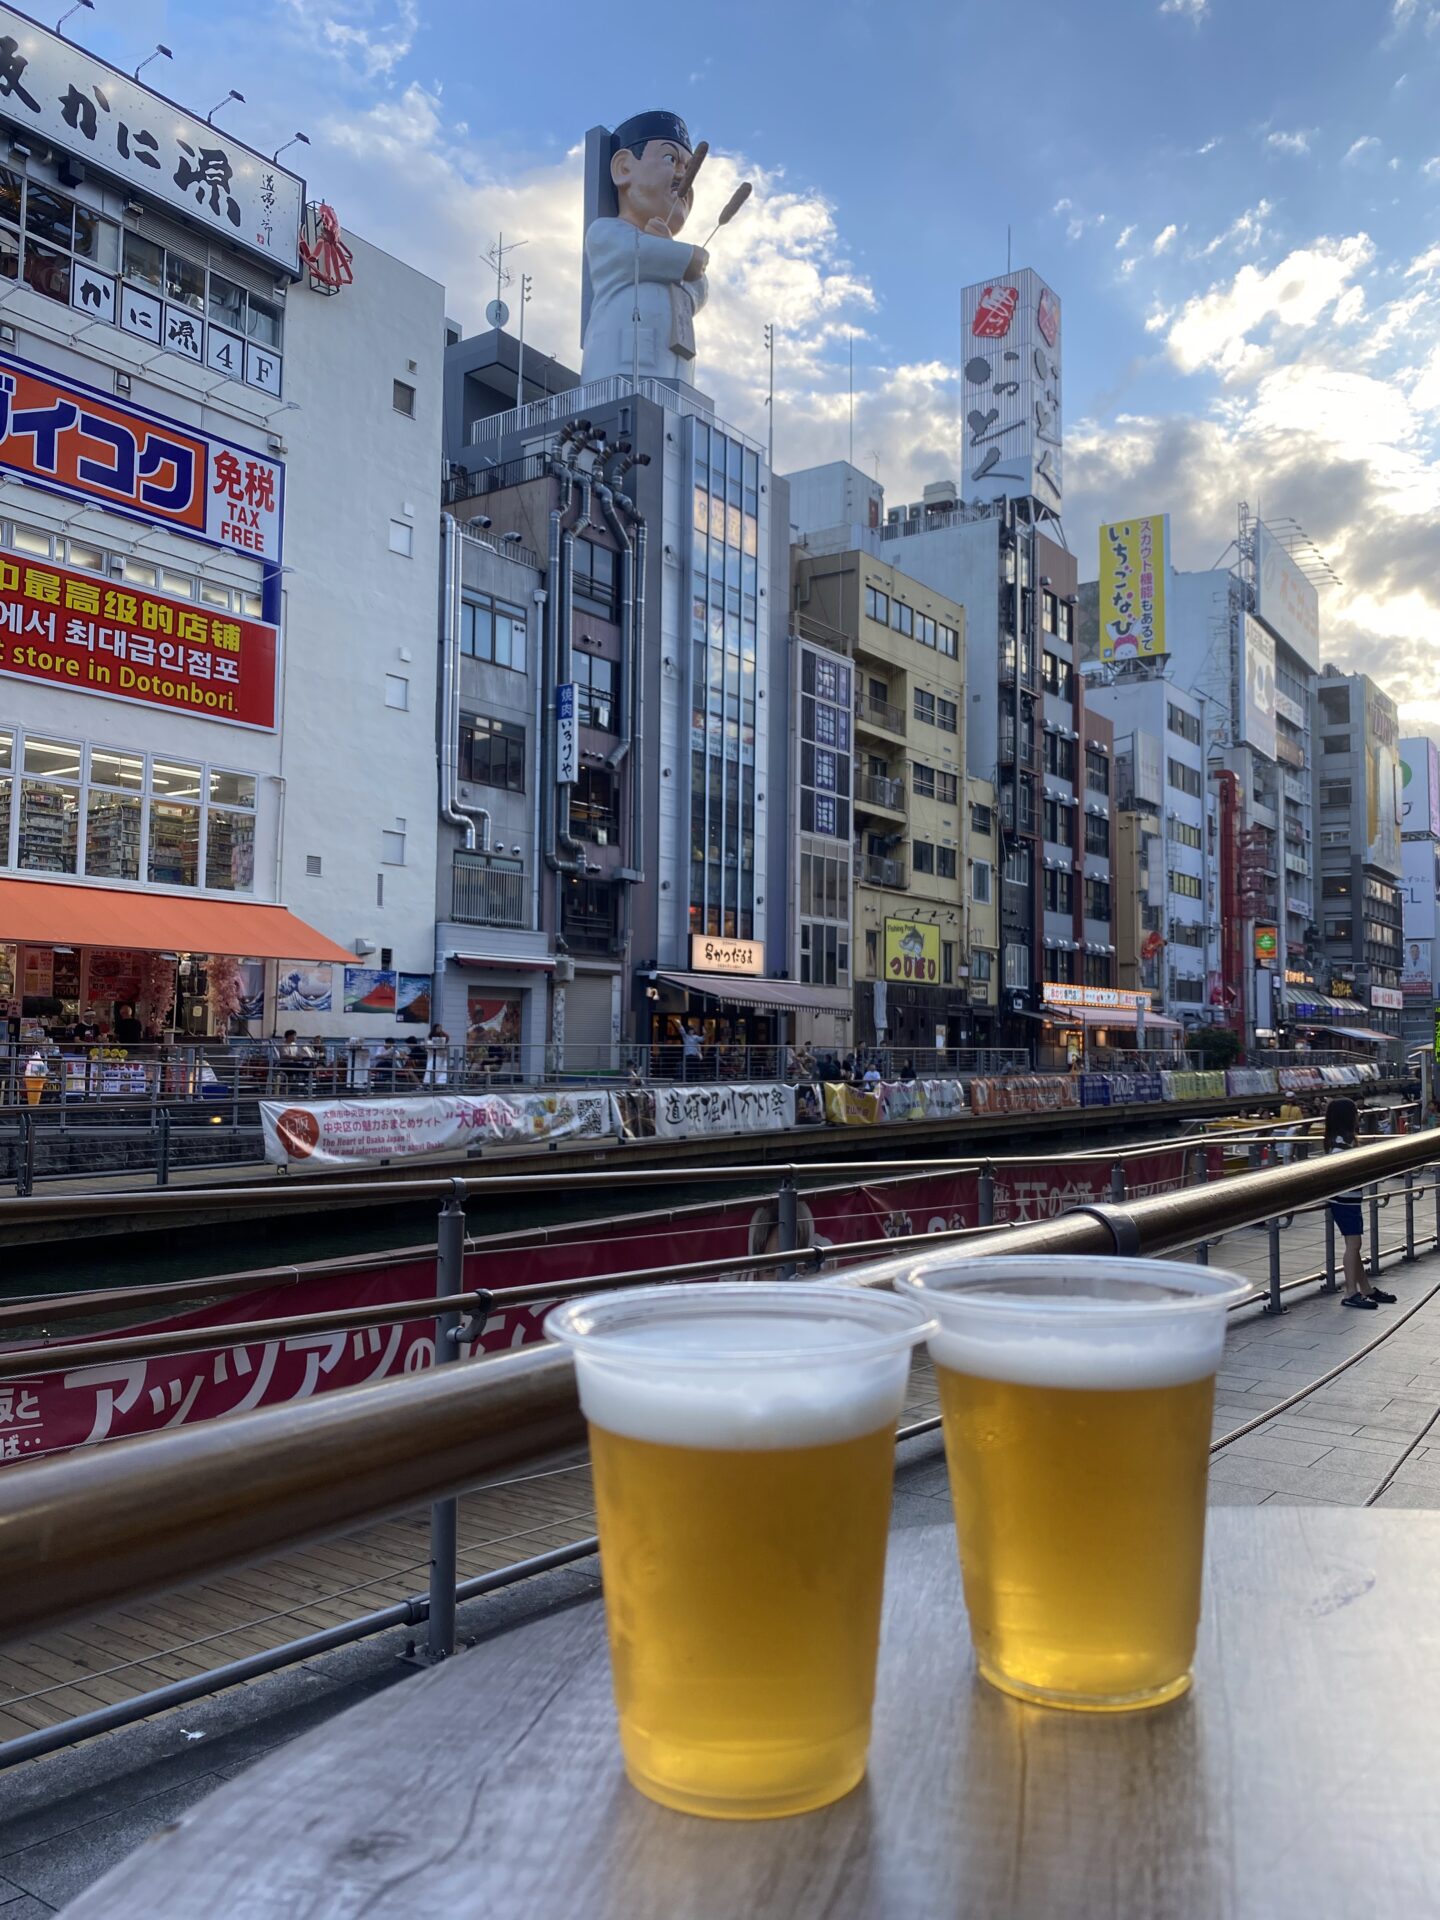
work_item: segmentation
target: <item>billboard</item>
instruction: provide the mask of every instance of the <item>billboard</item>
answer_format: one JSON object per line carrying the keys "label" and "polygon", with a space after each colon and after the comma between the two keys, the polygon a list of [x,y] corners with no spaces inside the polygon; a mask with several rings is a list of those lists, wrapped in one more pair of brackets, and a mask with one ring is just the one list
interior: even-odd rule
{"label": "billboard", "polygon": [[1313,672],[1319,670],[1319,622],[1318,593],[1285,548],[1263,522],[1256,521],[1254,533],[1257,611],[1274,633],[1295,650]]}
{"label": "billboard", "polygon": [[1248,612],[1243,618],[1241,689],[1240,739],[1271,761],[1277,756],[1277,738],[1275,696],[1275,644],[1273,636]]}
{"label": "billboard", "polygon": [[1399,876],[1402,872],[1400,830],[1401,789],[1398,714],[1394,701],[1366,680],[1363,745],[1365,765],[1366,834],[1366,862]]}
{"label": "billboard", "polygon": [[58,34],[41,27],[9,5],[0,5],[0,48],[6,53],[0,114],[25,137],[67,155],[202,228],[214,239],[298,276],[305,193],[303,180]]}
{"label": "billboard", "polygon": [[273,731],[276,724],[277,628],[189,604],[47,563],[0,555],[0,674],[210,718],[233,725]]}
{"label": "billboard", "polygon": [[966,287],[962,292],[962,329],[963,497],[971,501],[1032,496],[1058,513],[1063,503],[1061,372],[1062,363],[1061,312],[1059,299],[1032,269],[1023,269]]}
{"label": "billboard", "polygon": [[938,925],[927,922],[887,918],[884,923],[884,971],[887,981],[899,982],[908,981],[936,984],[940,983],[940,931]]}
{"label": "billboard", "polygon": [[1099,536],[1099,653],[1102,660],[1123,660],[1167,654],[1166,606],[1169,560],[1169,516],[1159,514],[1101,525]]}
{"label": "billboard", "polygon": [[1440,751],[1429,737],[1402,739],[1400,743],[1401,829],[1403,835],[1421,833],[1440,837]]}
{"label": "billboard", "polygon": [[1257,966],[1274,968],[1279,963],[1279,934],[1277,924],[1257,923],[1254,929],[1254,958]]}
{"label": "billboard", "polygon": [[284,466],[281,461],[168,419],[73,380],[59,378],[12,355],[0,354],[0,471],[15,474],[27,484],[83,500],[254,559],[280,562],[282,553]]}

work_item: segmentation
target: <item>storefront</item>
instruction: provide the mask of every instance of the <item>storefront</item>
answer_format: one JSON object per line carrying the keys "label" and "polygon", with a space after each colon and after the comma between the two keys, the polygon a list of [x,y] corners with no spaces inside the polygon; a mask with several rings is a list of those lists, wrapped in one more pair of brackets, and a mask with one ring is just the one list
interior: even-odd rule
{"label": "storefront", "polygon": [[1039,1068],[1084,1068],[1114,1051],[1170,1053],[1183,1045],[1183,1023],[1154,1012],[1149,992],[1046,982],[1043,988],[1042,1017]]}
{"label": "storefront", "polygon": [[653,1073],[667,1076],[678,1072],[685,1030],[699,1035],[707,1064],[718,1074],[739,1078],[771,1075],[783,1067],[789,1049],[795,1045],[795,1016],[802,1011],[842,1014],[849,1009],[845,990],[813,987],[794,982],[709,972],[654,971],[642,975],[647,1015],[641,1026],[650,1046]]}

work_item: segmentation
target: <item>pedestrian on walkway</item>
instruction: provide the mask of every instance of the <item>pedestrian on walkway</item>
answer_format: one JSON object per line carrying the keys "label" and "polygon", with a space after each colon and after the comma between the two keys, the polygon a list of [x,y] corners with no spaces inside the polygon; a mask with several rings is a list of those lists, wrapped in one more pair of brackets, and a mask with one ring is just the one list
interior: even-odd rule
{"label": "pedestrian on walkway", "polygon": [[682,1079],[687,1082],[693,1078],[698,1077],[703,1055],[703,1044],[701,1035],[697,1030],[689,1026],[683,1026],[681,1031],[682,1057],[681,1061]]}
{"label": "pedestrian on walkway", "polygon": [[[1336,1231],[1342,1238],[1344,1247],[1343,1262],[1345,1281],[1341,1302],[1344,1307],[1374,1311],[1380,1303],[1393,1304],[1396,1297],[1375,1287],[1366,1274],[1362,1248],[1363,1234],[1362,1193],[1355,1188],[1330,1199],[1329,1206]],[[1355,1101],[1348,1097],[1336,1097],[1329,1102],[1325,1116],[1324,1151],[1326,1155],[1350,1150],[1358,1144],[1359,1116]]]}

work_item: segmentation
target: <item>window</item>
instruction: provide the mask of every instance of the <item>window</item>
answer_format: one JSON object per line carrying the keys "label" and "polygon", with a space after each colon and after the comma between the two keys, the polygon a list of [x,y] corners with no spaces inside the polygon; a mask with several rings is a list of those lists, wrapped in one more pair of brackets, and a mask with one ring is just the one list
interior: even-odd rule
{"label": "window", "polygon": [[1043,632],[1054,634],[1056,630],[1056,596],[1048,590],[1042,590],[1041,596]]}
{"label": "window", "polygon": [[931,693],[917,688],[914,692],[914,717],[918,720],[932,725],[936,724],[936,705],[935,696]]}
{"label": "window", "polygon": [[1006,883],[1028,887],[1030,883],[1030,852],[1028,847],[1020,846],[1012,849],[1006,856],[1003,869],[1003,876]]}
{"label": "window", "polygon": [[936,794],[936,769],[916,761],[912,766],[912,791],[918,797],[934,799]]}
{"label": "window", "polygon": [[1102,795],[1108,794],[1108,760],[1103,752],[1087,746],[1085,753],[1085,776],[1087,789]]}
{"label": "window", "polygon": [[1047,969],[1052,970],[1052,978],[1058,982],[1072,984],[1077,982],[1077,954],[1069,949],[1056,948],[1049,951],[1047,955]]}
{"label": "window", "polygon": [[1111,887],[1108,881],[1086,876],[1084,887],[1084,914],[1089,919],[1108,922],[1111,916]]}
{"label": "window", "polygon": [[1167,725],[1170,731],[1193,744],[1200,745],[1202,736],[1200,717],[1190,713],[1172,702],[1167,702]]}
{"label": "window", "polygon": [[1205,929],[1203,924],[1176,921],[1171,924],[1170,938],[1173,944],[1199,948],[1205,945]]}
{"label": "window", "polygon": [[1073,872],[1048,868],[1044,875],[1044,903],[1047,912],[1073,914]]}
{"label": "window", "polygon": [[985,861],[972,861],[970,865],[971,885],[971,897],[974,904],[987,905],[992,902],[992,864]]}
{"label": "window", "polygon": [[577,691],[578,723],[604,731],[614,731],[614,708],[618,669],[616,662],[586,654],[574,653],[572,657],[572,672]]}
{"label": "window", "polygon": [[890,602],[887,594],[868,585],[865,590],[865,611],[867,617],[888,627],[890,615]]}
{"label": "window", "polygon": [[413,385],[397,379],[392,382],[392,409],[408,418],[414,418],[415,410],[416,389]]}
{"label": "window", "polygon": [[1075,773],[1075,743],[1057,733],[1047,732],[1044,739],[1044,762],[1046,773],[1073,782]]}
{"label": "window", "polygon": [[1084,960],[1084,985],[1105,987],[1111,984],[1111,968],[1109,959],[1101,955],[1085,955]]}
{"label": "window", "polygon": [[409,681],[407,677],[387,674],[385,678],[385,703],[387,707],[398,710],[409,711]]}
{"label": "window", "polygon": [[941,846],[936,849],[936,869],[937,877],[953,879],[958,878],[956,850],[951,847]]}
{"label": "window", "polygon": [[575,603],[609,620],[616,618],[616,553],[596,540],[577,539],[573,548],[573,592]]}
{"label": "window", "polygon": [[1169,888],[1172,893],[1188,898],[1199,899],[1203,898],[1204,889],[1201,877],[1172,869],[1168,873]]}
{"label": "window", "polygon": [[1203,850],[1203,831],[1198,827],[1181,822],[1171,822],[1171,838],[1178,844],[1196,850]]}
{"label": "window", "polygon": [[525,731],[523,727],[488,717],[462,714],[460,730],[460,776],[469,782],[519,792],[525,791]]}
{"label": "window", "polygon": [[614,773],[602,768],[583,768],[571,790],[570,807],[570,829],[576,837],[602,846],[616,842],[619,833],[618,782]]}
{"label": "window", "polygon": [[1351,781],[1342,781],[1322,782],[1320,789],[1320,799],[1322,807],[1347,807],[1351,805],[1352,792]]}
{"label": "window", "polygon": [[206,811],[205,885],[208,889],[247,892],[253,889],[255,852],[257,779],[254,775],[213,768],[208,773],[208,805]]}
{"label": "window", "polygon": [[1029,947],[1016,943],[1006,944],[1004,951],[1004,986],[1010,989],[1022,989],[1029,987],[1031,975]]}
{"label": "window", "polygon": [[912,868],[915,873],[933,875],[935,871],[935,848],[933,843],[918,840],[912,843]]}
{"label": "window", "polygon": [[1047,649],[1042,655],[1042,684],[1045,692],[1066,699],[1072,698],[1073,674],[1071,663]]}
{"label": "window", "polygon": [[988,835],[992,833],[994,824],[993,811],[989,806],[975,804],[971,806],[970,813],[971,829],[975,834]]}
{"label": "window", "polygon": [[988,983],[993,977],[993,953],[985,950],[973,950],[970,960],[971,979],[978,983]]}
{"label": "window", "polygon": [[391,519],[389,523],[389,551],[404,557],[411,557],[413,553],[413,527],[407,522]]}
{"label": "window", "polygon": [[1108,857],[1110,846],[1109,821],[1105,816],[1085,815],[1085,852],[1089,854]]}
{"label": "window", "polygon": [[1353,936],[1353,923],[1352,919],[1326,918],[1324,922],[1324,937],[1328,940],[1337,940],[1350,941]]}
{"label": "window", "polygon": [[526,670],[526,613],[522,607],[496,600],[467,599],[462,603],[461,654],[518,672]]}
{"label": "window", "polygon": [[943,804],[955,804],[958,797],[958,777],[955,773],[942,770],[936,770],[936,798]]}
{"label": "window", "polygon": [[402,866],[406,864],[406,832],[395,830],[381,830],[383,864]]}
{"label": "window", "polygon": [[119,258],[119,228],[115,223],[71,201],[58,192],[7,167],[0,167],[0,273],[11,279],[20,278],[23,245],[23,279],[36,292],[63,303],[69,303],[75,268],[90,267],[113,274]]}
{"label": "window", "polygon": [[890,625],[893,630],[909,637],[913,637],[913,611],[907,604],[892,598],[890,606]]}
{"label": "window", "polygon": [[1331,876],[1323,879],[1321,892],[1323,898],[1350,898],[1352,891],[1350,878],[1342,876]]}
{"label": "window", "polygon": [[1042,806],[1043,835],[1046,840],[1054,844],[1069,844],[1070,838],[1067,811],[1057,799],[1046,799]]}
{"label": "window", "polygon": [[942,730],[952,734],[957,733],[958,723],[958,709],[956,703],[940,697],[936,703],[936,724]]}
{"label": "window", "polygon": [[1198,798],[1203,790],[1202,776],[1199,769],[1171,757],[1167,761],[1167,784],[1172,788]]}

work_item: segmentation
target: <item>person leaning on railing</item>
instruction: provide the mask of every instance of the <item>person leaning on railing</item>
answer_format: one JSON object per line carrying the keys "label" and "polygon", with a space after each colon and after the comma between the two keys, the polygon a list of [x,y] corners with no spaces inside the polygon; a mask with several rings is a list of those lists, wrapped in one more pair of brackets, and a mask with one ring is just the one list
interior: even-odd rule
{"label": "person leaning on railing", "polygon": [[[1343,1263],[1346,1285],[1341,1297],[1342,1306],[1365,1310],[1375,1310],[1379,1304],[1393,1304],[1397,1297],[1376,1287],[1366,1274],[1362,1246],[1364,1228],[1361,1190],[1347,1190],[1329,1201],[1331,1217],[1344,1245]],[[1359,1114],[1355,1101],[1347,1096],[1330,1100],[1325,1113],[1324,1151],[1326,1155],[1350,1150],[1358,1144]]]}

